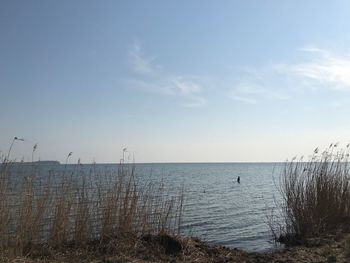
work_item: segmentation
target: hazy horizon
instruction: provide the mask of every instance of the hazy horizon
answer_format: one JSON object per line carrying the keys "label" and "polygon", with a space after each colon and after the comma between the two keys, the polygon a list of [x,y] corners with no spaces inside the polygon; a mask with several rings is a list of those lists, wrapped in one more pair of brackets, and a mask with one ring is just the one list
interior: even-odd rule
{"label": "hazy horizon", "polygon": [[0,152],[6,156],[15,135],[26,140],[15,142],[11,154],[11,159],[31,161],[33,144],[39,143],[34,159],[57,160],[64,164],[69,151],[73,153],[68,162],[75,163],[80,158],[82,163],[117,163],[122,157],[122,149],[126,147],[128,155],[138,163],[193,162],[281,162],[296,156],[309,156],[316,147],[325,148],[331,143],[340,142],[340,148],[350,142],[350,47],[350,20],[348,15],[350,1],[279,1],[275,0],[257,1],[147,1],[72,1],[4,0],[0,4],[0,118],[2,126],[0,134]]}
{"label": "hazy horizon", "polygon": [[[137,164],[135,165],[151,164],[149,165],[156,164],[154,165],[161,164],[282,164],[289,160],[284,160],[286,161],[268,162],[251,161],[243,162],[192,162],[134,162],[130,161],[130,162],[126,161],[124,164],[132,165]],[[61,162],[56,160],[38,159],[40,160],[35,160],[34,163],[41,162],[58,162],[61,164],[66,165],[65,160]],[[96,162],[96,164],[106,165],[113,164],[120,164],[120,162]],[[28,161],[15,160],[14,163],[23,163],[30,164],[34,162],[30,161],[32,160]],[[89,165],[91,164],[95,164],[95,162],[90,162],[81,163],[81,159],[80,161],[78,158],[79,164],[85,164]],[[67,164],[71,164],[73,165],[78,164],[78,162],[76,163],[72,162],[69,158]]]}

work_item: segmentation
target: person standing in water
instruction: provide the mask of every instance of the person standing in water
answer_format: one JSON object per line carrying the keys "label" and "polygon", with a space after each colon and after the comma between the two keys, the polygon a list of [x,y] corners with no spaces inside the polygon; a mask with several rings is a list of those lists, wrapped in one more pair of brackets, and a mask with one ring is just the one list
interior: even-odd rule
{"label": "person standing in water", "polygon": [[238,176],[237,179],[237,183],[240,183],[240,176]]}

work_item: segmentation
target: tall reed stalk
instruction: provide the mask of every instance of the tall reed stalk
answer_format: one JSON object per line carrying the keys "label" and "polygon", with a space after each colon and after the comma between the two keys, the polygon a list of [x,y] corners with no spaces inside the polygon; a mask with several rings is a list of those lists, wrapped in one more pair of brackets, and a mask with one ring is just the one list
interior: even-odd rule
{"label": "tall reed stalk", "polygon": [[97,240],[101,244],[117,240],[121,242],[128,242],[133,237],[140,237],[147,234],[158,234],[164,231],[175,234],[179,227],[183,201],[183,191],[176,195],[169,196],[161,182],[144,182],[137,176],[133,165],[121,163],[118,170],[112,174],[104,174],[93,171],[88,174],[82,170],[78,172],[69,172],[67,164],[61,173],[43,175],[38,173],[36,169],[30,169],[20,176],[12,172],[14,167],[19,164],[10,162],[7,158],[3,158],[0,168],[0,248],[4,250],[9,249],[15,249],[16,254],[26,254],[33,247],[39,245],[45,245],[53,247],[59,247],[69,244],[81,247]]}
{"label": "tall reed stalk", "polygon": [[288,244],[298,244],[305,243],[308,238],[319,237],[326,235],[333,234],[340,231],[349,231],[350,223],[350,190],[349,181],[350,177],[349,164],[349,145],[344,149],[338,150],[338,144],[330,144],[332,145],[320,154],[318,147],[314,152],[309,161],[305,162],[302,159],[298,161],[295,159],[285,164],[280,180],[280,189],[282,200],[278,205],[280,212],[280,220],[271,224],[272,231],[276,240]]}

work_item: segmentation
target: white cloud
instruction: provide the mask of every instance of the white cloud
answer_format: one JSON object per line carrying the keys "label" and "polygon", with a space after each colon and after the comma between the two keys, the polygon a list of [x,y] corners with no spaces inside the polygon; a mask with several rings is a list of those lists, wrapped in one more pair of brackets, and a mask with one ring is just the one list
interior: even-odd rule
{"label": "white cloud", "polygon": [[312,53],[314,56],[312,60],[307,62],[304,62],[289,66],[288,69],[290,73],[316,82],[324,87],[331,89],[344,90],[350,90],[350,57],[348,54],[344,55],[338,55],[327,50],[316,48],[306,48],[300,49],[305,52]]}
{"label": "white cloud", "polygon": [[337,54],[329,50],[317,48],[318,47],[308,46],[298,50],[303,52],[302,57],[298,62],[292,63],[278,63],[259,68],[244,68],[243,72],[228,93],[228,97],[238,101],[253,104],[265,99],[273,100],[288,99],[295,96],[306,93],[312,90],[318,90],[321,88],[327,90],[350,91],[350,55],[346,54]]}
{"label": "white cloud", "polygon": [[[221,81],[226,77],[215,76],[211,78],[211,85],[226,90],[226,95],[233,100],[244,103],[253,104],[257,104],[262,101],[283,100],[289,99],[314,90],[318,90],[321,88],[331,90],[350,91],[350,55],[346,54],[337,54],[329,50],[323,49],[313,46],[309,46],[299,49],[301,56],[297,62],[289,63],[276,63],[267,65],[259,68],[249,67],[240,68],[239,72],[235,69],[236,78],[226,79],[226,81]],[[167,71],[157,63],[157,56],[146,56],[141,45],[135,44],[129,47],[129,64],[134,74],[133,78],[128,80],[129,84],[144,90],[178,98],[180,105],[186,107],[198,107],[207,104],[204,95],[203,83],[209,84],[202,78],[190,76],[178,75]]]}
{"label": "white cloud", "polygon": [[187,102],[182,104],[182,106],[187,107],[199,107],[205,105],[206,101],[201,95],[202,91],[202,87],[197,83],[192,82],[194,81],[189,80],[185,80],[181,78],[176,78],[178,79],[174,80],[175,87],[180,96],[182,96],[188,100]]}
{"label": "white cloud", "polygon": [[189,101],[181,104],[181,106],[189,108],[193,108],[200,107],[206,104],[206,100],[202,97],[198,96],[191,96]]}
{"label": "white cloud", "polygon": [[129,63],[131,68],[135,74],[135,77],[126,81],[128,84],[146,91],[171,96],[175,96],[182,100],[181,101],[180,105],[184,107],[198,107],[202,106],[207,102],[203,96],[203,86],[198,82],[198,78],[196,78],[185,76],[180,76],[165,72],[160,65],[156,64],[156,57],[148,58],[143,54],[142,47],[138,44],[133,44],[129,50]]}
{"label": "white cloud", "polygon": [[152,76],[158,73],[160,69],[160,67],[154,63],[156,57],[147,58],[143,55],[143,51],[141,45],[139,44],[134,43],[129,49],[129,62],[131,67],[133,71],[139,74],[147,75],[151,75]]}
{"label": "white cloud", "polygon": [[272,100],[279,99],[277,100],[286,99],[290,97],[286,94],[281,92],[281,91],[274,88],[269,88],[264,86],[260,84],[254,83],[254,79],[249,82],[245,82],[239,83],[234,85],[234,87],[230,89],[228,95],[231,99],[250,104],[256,104],[259,100],[274,99]]}
{"label": "white cloud", "polygon": [[176,80],[174,81],[175,85],[180,92],[180,93],[185,95],[190,94],[200,93],[202,90],[201,86],[196,83],[185,81],[180,80]]}
{"label": "white cloud", "polygon": [[256,104],[257,102],[258,101],[254,98],[250,97],[245,97],[239,96],[232,94],[228,96],[230,97],[230,98],[234,100],[250,104]]}

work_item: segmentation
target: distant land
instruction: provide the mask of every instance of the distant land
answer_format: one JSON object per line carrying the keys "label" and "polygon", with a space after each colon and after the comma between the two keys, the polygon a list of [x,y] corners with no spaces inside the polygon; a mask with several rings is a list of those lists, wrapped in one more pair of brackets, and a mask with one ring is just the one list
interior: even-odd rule
{"label": "distant land", "polygon": [[60,165],[60,162],[58,161],[44,160],[46,161],[42,161],[26,162],[13,162],[13,164],[29,165],[30,163],[30,165],[34,164],[47,165]]}

